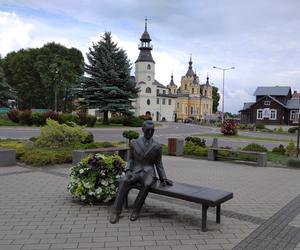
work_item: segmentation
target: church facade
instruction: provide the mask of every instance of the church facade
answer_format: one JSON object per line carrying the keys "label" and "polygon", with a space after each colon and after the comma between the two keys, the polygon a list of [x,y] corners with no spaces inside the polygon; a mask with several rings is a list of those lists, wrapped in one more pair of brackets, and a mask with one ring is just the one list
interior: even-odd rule
{"label": "church facade", "polygon": [[147,22],[145,22],[145,29],[140,39],[139,49],[140,51],[139,55],[135,63],[135,80],[136,84],[140,89],[138,96],[133,103],[135,110],[135,115],[138,116],[147,114],[151,114],[152,120],[159,121],[164,120],[169,121],[173,121],[176,119],[185,119],[189,118],[196,119],[208,119],[212,112],[212,89],[208,76],[205,84],[200,84],[199,78],[193,70],[192,65],[192,60],[190,59],[188,70],[185,76],[181,77],[181,84],[179,88],[177,86],[174,82],[172,74],[170,83],[166,86],[158,82],[155,78],[155,62],[153,59],[151,52],[153,48],[150,36],[147,30]]}

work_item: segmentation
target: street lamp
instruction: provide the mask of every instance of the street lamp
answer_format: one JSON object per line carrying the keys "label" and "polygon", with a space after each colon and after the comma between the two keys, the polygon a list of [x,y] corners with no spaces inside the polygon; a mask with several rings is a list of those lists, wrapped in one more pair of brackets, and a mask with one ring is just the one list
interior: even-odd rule
{"label": "street lamp", "polygon": [[235,69],[235,67],[226,68],[216,67],[218,66],[213,66],[214,69],[218,69],[223,71],[223,82],[222,97],[222,124],[224,121],[224,89],[225,75],[225,71],[233,69]]}

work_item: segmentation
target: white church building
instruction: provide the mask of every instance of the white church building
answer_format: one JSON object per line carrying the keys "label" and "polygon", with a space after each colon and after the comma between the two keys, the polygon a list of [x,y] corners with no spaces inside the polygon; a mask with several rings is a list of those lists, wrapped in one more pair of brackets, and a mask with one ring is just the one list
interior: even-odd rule
{"label": "white church building", "polygon": [[[176,100],[177,96],[176,94],[172,94],[170,89],[157,81],[155,78],[155,62],[152,56],[151,51],[153,48],[150,36],[147,30],[147,22],[145,22],[145,30],[142,35],[140,39],[141,42],[138,47],[140,51],[139,55],[135,63],[135,81],[140,90],[137,99],[133,103],[135,110],[135,116],[145,115],[146,113],[150,113],[152,117],[152,120],[157,121],[165,120],[168,121],[174,121],[175,117],[176,109]],[[173,82],[173,76],[171,82]]]}

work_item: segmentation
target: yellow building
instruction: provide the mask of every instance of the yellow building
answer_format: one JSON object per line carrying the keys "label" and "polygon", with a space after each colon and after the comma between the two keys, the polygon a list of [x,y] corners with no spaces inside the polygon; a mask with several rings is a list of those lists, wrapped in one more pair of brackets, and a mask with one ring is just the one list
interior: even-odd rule
{"label": "yellow building", "polygon": [[[190,118],[198,120],[204,119],[205,120],[209,119],[212,114],[213,103],[212,94],[212,87],[209,83],[209,78],[207,75],[207,80],[205,84],[200,84],[199,78],[193,70],[192,65],[192,60],[190,59],[189,63],[189,67],[187,73],[181,79],[181,84],[177,91],[176,109],[177,119],[185,119]],[[174,86],[176,86],[173,81],[173,77],[172,75],[171,82],[168,86],[170,92],[175,94],[174,90]]]}

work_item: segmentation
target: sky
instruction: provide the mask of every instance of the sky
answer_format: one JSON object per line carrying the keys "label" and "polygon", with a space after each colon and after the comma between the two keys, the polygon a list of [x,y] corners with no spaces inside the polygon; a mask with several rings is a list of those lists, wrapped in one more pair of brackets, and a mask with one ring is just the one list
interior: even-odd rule
{"label": "sky", "polygon": [[134,63],[138,56],[138,45],[140,37],[144,30],[144,18],[148,17],[148,31],[152,39],[153,49],[152,54],[156,64],[156,79],[166,86],[170,81],[170,76],[173,71],[175,84],[180,85],[181,78],[187,71],[189,58],[192,54],[193,67],[199,76],[201,83],[205,83],[208,73],[210,78],[210,82],[222,92],[222,71],[212,67],[229,68],[236,68],[225,72],[225,111],[236,113],[242,108],[244,102],[254,101],[253,94],[257,86],[290,86],[294,90],[300,91],[300,0],[294,0],[183,0],[120,0],[116,1],[110,0],[53,0],[49,1],[33,0],[0,0],[0,53],[2,57],[12,51],[16,51],[22,48],[41,47],[46,43],[54,41],[63,45],[80,49],[85,56],[93,42],[97,42],[105,31],[110,31],[115,42],[126,51],[129,58],[133,65],[132,75],[134,72]]}

